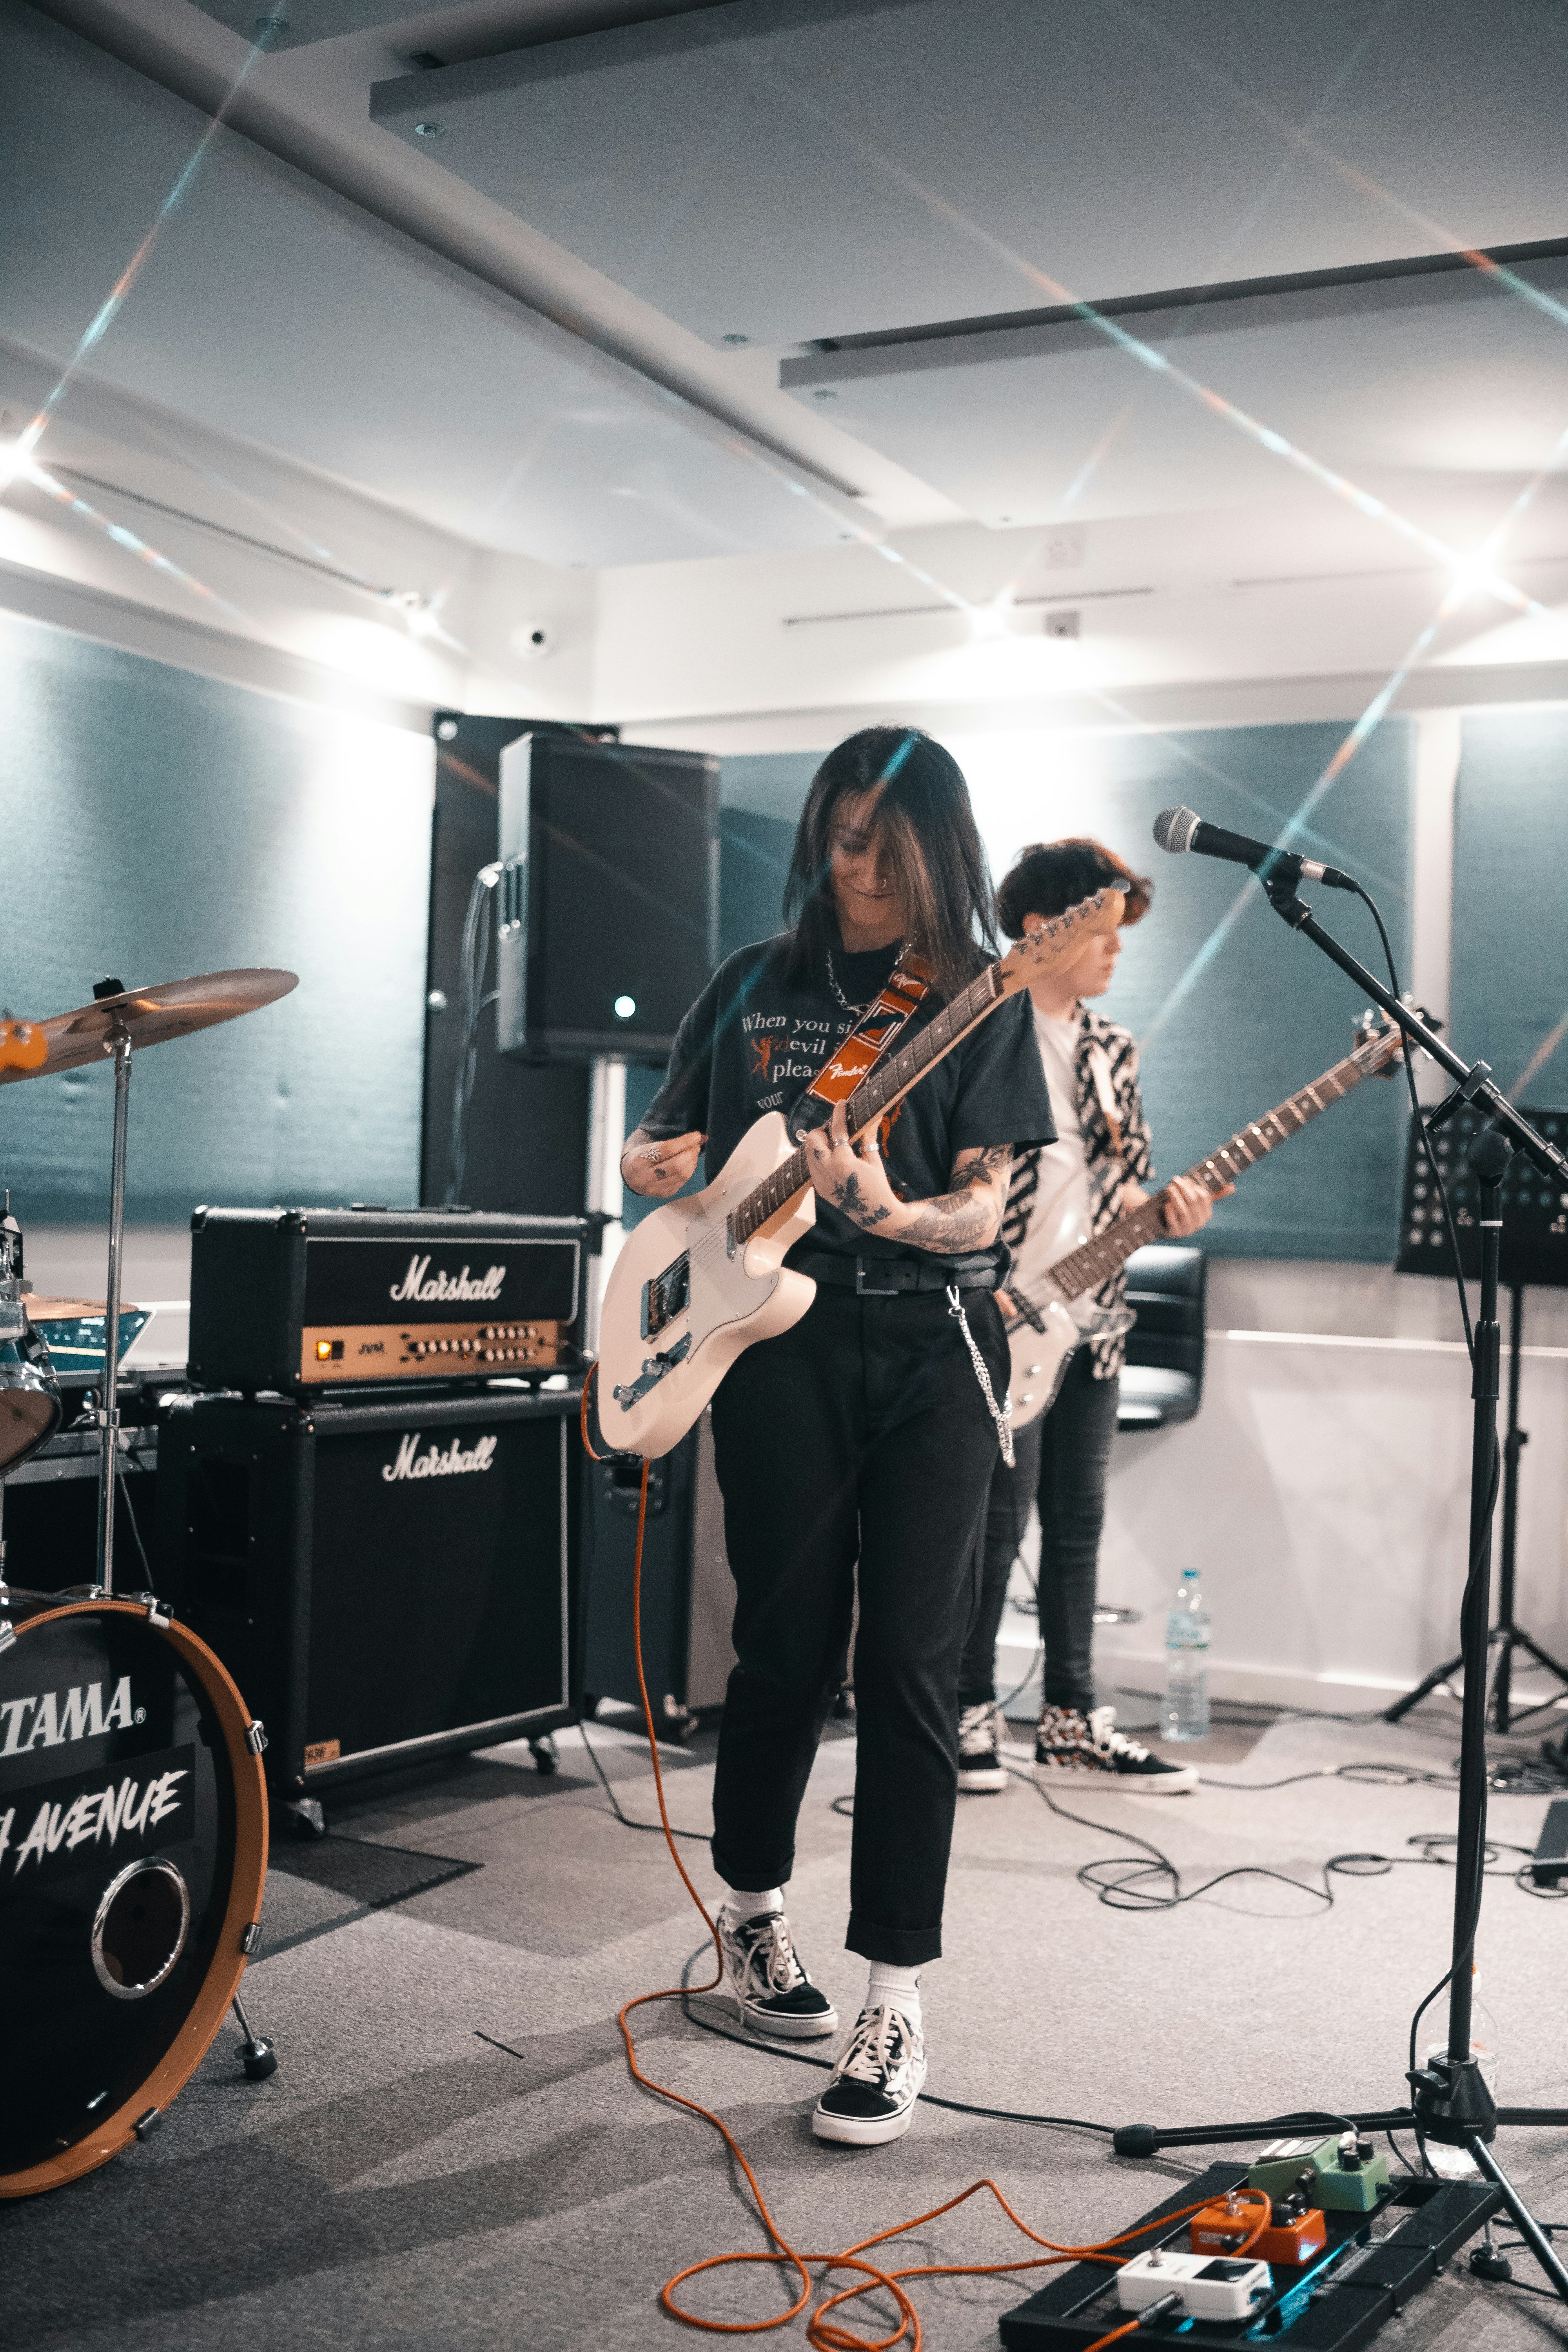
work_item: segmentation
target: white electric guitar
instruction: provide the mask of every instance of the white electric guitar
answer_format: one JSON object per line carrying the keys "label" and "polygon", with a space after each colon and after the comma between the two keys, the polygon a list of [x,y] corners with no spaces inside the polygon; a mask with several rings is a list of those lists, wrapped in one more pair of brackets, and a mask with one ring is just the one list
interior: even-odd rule
{"label": "white electric guitar", "polygon": [[[601,1433],[613,1449],[658,1458],[693,1427],[729,1367],[749,1345],[791,1328],[812,1304],[816,1284],[782,1262],[815,1223],[816,1201],[803,1150],[792,1143],[784,1113],[771,1112],[753,1122],[717,1178],[700,1192],[667,1204],[642,1220],[628,1234],[609,1276],[602,1307],[595,1402]],[[1018,942],[860,1082],[845,1106],[850,1137],[861,1136],[1005,1000],[1076,958],[1090,936],[1114,929],[1121,919],[1122,894],[1108,886]]]}
{"label": "white electric guitar", "polygon": [[[1010,1282],[1004,1294],[1019,1313],[1009,1326],[1011,1419],[1015,1430],[1026,1426],[1055,1402],[1072,1354],[1098,1325],[1081,1328],[1069,1310],[1069,1303],[1100,1287],[1139,1247],[1165,1236],[1163,1190],[1090,1239],[1083,1230],[1080,1207],[1065,1213],[1048,1272],[1033,1282],[1028,1296]],[[1352,1053],[1185,1172],[1215,1196],[1258,1161],[1374,1072],[1389,1073],[1401,1047],[1398,1029],[1370,1013],[1363,1017],[1360,1042]],[[1097,1328],[1110,1328],[1110,1318],[1103,1318]]]}

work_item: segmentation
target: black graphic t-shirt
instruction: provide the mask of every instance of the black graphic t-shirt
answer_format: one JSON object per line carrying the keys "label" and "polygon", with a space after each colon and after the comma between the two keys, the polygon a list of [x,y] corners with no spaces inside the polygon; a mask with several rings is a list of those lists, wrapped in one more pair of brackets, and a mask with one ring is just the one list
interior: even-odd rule
{"label": "black graphic t-shirt", "polygon": [[[770,1110],[789,1114],[827,1058],[857,1027],[861,1015],[846,1012],[830,991],[826,969],[802,982],[786,981],[787,934],[741,949],[725,961],[680,1024],[663,1086],[639,1124],[657,1141],[699,1129],[707,1133],[706,1179],[717,1176],[750,1126]],[[1026,992],[1004,1003],[926,1075],[882,1124],[881,1145],[891,1188],[902,1199],[928,1199],[949,1191],[952,1161],[963,1151],[1005,1145],[1019,1150],[1057,1137]],[[911,1245],[870,1234],[819,1197],[814,1231],[799,1247],[868,1256],[910,1255]],[[853,1007],[869,1006],[895,968],[897,949],[852,955],[836,950],[833,967],[841,991]],[[918,1252],[959,1275],[1006,1272],[1009,1253],[1000,1241],[985,1251],[950,1257]],[[891,1051],[899,1052],[942,1007],[933,991],[899,1034]],[[812,1104],[807,1124],[827,1116],[827,1107]]]}

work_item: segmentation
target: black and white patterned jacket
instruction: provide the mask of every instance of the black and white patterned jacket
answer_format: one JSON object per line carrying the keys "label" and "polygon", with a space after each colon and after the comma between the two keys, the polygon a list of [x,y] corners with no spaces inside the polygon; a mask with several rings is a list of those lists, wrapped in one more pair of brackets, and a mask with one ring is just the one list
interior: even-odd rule
{"label": "black and white patterned jacket", "polygon": [[[1090,1235],[1098,1235],[1121,1213],[1125,1185],[1132,1181],[1147,1191],[1153,1189],[1154,1172],[1150,1135],[1140,1092],[1138,1046],[1131,1031],[1085,1008],[1081,1013],[1075,1059],[1078,1110],[1085,1142],[1090,1190]],[[1016,1250],[1026,1235],[1038,1198],[1040,1151],[1037,1148],[1017,1158],[1012,1175],[1002,1237]],[[1120,1374],[1125,1357],[1124,1336],[1116,1330],[1089,1338],[1094,1378],[1108,1379]],[[1095,1307],[1112,1313],[1125,1307],[1126,1269],[1121,1269],[1092,1295]],[[1121,1135],[1120,1158],[1094,1076],[1098,1047]]]}

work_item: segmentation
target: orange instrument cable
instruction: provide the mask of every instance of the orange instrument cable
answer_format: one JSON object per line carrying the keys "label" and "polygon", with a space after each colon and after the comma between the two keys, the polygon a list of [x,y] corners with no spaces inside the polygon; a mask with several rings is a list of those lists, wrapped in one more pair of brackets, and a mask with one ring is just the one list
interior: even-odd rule
{"label": "orange instrument cable", "polygon": [[[1093,2245],[1060,2246],[1028,2227],[994,2181],[984,2178],[928,2212],[888,2228],[837,2253],[798,2252],[775,2223],[754,2173],[741,2147],[719,2114],[647,2075],[639,2065],[628,2021],[634,2011],[651,2002],[719,1990],[724,1979],[718,1930],[681,1860],[668,1813],[658,1738],[643,1667],[641,1628],[641,1579],[650,1464],[644,1458],[640,1483],[633,1581],[634,1652],[659,1816],[670,1858],[715,1947],[716,1975],[698,1986],[680,1985],[633,1997],[616,2017],[632,2077],[646,2091],[698,2116],[718,2132],[742,2174],[773,2251],[741,2251],[706,2257],[675,2273],[660,2289],[659,2301],[668,2314],[689,2326],[711,2333],[758,2334],[786,2326],[806,2310],[816,2285],[809,2266],[860,2273],[858,2282],[824,2299],[809,2315],[805,2334],[814,2352],[892,2352],[908,2338],[908,2352],[921,2352],[923,2337],[919,2315],[901,2282],[917,2278],[963,2275],[996,2275],[1094,2259],[1118,2266],[1123,2258],[1113,2251],[1157,2226],[1165,2227],[1215,2201],[1210,2197]],[[991,2192],[1020,2233],[1047,2252],[1008,2263],[930,2264],[891,2272],[861,2258],[870,2250],[943,2216],[984,2190]],[[707,2318],[682,2307],[675,2293],[689,2278],[739,2263],[763,2263],[793,2273],[800,2290],[788,2309],[772,2317],[739,2323]],[[879,2290],[889,2294],[900,2316],[893,2334],[871,2337],[849,2329],[830,2315],[841,2306]],[[596,1364],[589,1369],[581,1411],[584,1446],[595,1461],[608,1458],[595,1452],[587,1437],[587,1395]],[[1138,2326],[1136,2317],[1089,2348],[1094,2352]]]}

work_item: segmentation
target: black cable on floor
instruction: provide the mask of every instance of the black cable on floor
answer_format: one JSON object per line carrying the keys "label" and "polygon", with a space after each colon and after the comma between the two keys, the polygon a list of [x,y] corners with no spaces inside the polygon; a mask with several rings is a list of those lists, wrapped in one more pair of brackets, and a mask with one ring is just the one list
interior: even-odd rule
{"label": "black cable on floor", "polygon": [[[1183,1891],[1179,1870],[1152,1842],[1130,1831],[1077,1815],[1062,1806],[1027,1772],[1008,1765],[1010,1774],[1032,1786],[1053,1813],[1087,1829],[1113,1835],[1142,1850],[1150,1859],[1142,1863],[1114,1857],[1098,1859],[1081,1865],[1074,1875],[1106,1907],[1131,1911],[1169,1910],[1191,1902],[1228,1879],[1256,1875],[1272,1879],[1304,1893],[1331,1909],[1335,1900],[1327,1878],[1332,1864],[1323,1864],[1324,1884],[1321,1889],[1266,1865],[1237,1865],[1217,1874],[1193,1889]],[[1158,1893],[1140,1887],[1138,1880],[1148,1877],[1167,1879],[1173,1892]],[[1099,1874],[1114,1869],[1121,1874],[1112,1879]]]}
{"label": "black cable on floor", "polygon": [[[576,1726],[591,1761],[607,1797],[615,1817],[627,1829],[663,1835],[663,1827],[658,1822],[637,1822],[624,1812],[598,1757],[588,1738],[585,1720],[580,1718]],[[675,1828],[672,1823],[672,1832],[675,1836],[709,1843],[709,1832]]]}

